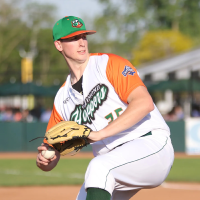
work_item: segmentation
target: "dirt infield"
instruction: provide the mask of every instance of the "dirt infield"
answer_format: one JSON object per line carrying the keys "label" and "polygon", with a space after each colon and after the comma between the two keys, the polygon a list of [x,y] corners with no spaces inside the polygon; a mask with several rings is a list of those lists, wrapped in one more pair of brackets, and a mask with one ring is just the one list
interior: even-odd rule
{"label": "dirt infield", "polygon": [[[48,187],[0,187],[0,198],[3,200],[45,200],[43,199],[54,200],[58,199],[61,200],[75,200],[79,190],[81,186],[52,186]],[[200,184],[177,183],[164,183],[163,186],[160,186],[156,188],[148,190],[143,190],[138,193],[133,197],[132,196],[131,200],[144,200],[146,199],[151,200],[186,200],[190,199],[194,200],[198,200],[200,196]]]}
{"label": "dirt infield", "polygon": [[[81,186],[43,186],[39,187],[33,186],[35,187],[0,187],[0,199],[5,200],[45,200],[43,199],[54,200],[58,199],[61,200],[75,200],[79,190]],[[200,184],[194,183],[163,183],[162,185],[156,188],[148,190],[143,190],[136,194],[131,200],[142,200],[146,199],[151,200],[180,200],[178,199],[185,200],[191,199],[194,200],[198,200],[200,196]],[[0,153],[0,159],[21,159],[36,158],[38,152],[29,153],[17,152],[19,153],[13,152],[8,153]],[[92,153],[87,153],[83,152],[78,154],[75,156],[66,156],[61,159],[70,158],[91,158],[93,157]],[[180,153],[176,153],[175,156],[177,158],[185,158],[183,157],[192,158],[196,158],[196,157],[200,158],[200,155],[194,156],[190,156]]]}
{"label": "dirt infield", "polygon": [[[0,159],[27,159],[36,158],[37,156],[37,152],[0,152]],[[74,156],[70,156],[68,155],[61,157],[62,159],[69,158],[73,159],[84,158],[93,158],[93,156],[92,152],[81,152],[79,153]],[[178,158],[200,158],[200,155],[187,155],[184,153],[175,153],[175,157]]]}
{"label": "dirt infield", "polygon": [[[3,153],[5,152],[0,152],[0,159],[29,159],[36,158],[37,156],[37,152],[7,152]],[[73,159],[84,158],[92,158],[94,157],[92,153],[92,152],[81,152],[79,153],[74,156],[66,155],[60,158],[64,159],[67,158]]]}

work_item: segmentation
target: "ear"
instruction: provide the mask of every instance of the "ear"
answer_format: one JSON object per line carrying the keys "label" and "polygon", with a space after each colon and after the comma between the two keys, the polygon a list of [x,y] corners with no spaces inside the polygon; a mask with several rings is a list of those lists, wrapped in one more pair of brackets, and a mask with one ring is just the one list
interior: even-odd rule
{"label": "ear", "polygon": [[62,51],[63,50],[61,42],[57,40],[58,41],[54,41],[54,44],[56,48],[58,51]]}

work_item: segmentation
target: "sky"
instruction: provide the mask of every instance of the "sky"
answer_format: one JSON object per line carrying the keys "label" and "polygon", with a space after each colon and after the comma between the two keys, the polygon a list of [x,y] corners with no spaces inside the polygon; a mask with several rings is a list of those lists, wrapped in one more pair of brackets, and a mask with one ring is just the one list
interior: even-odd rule
{"label": "sky", "polygon": [[101,14],[102,6],[98,1],[99,0],[30,0],[33,2],[38,2],[44,4],[42,3],[52,4],[56,5],[58,9],[56,16],[57,20],[65,16],[71,16],[69,15],[76,16],[82,18],[87,17],[91,17],[91,18],[97,15],[97,14]]}

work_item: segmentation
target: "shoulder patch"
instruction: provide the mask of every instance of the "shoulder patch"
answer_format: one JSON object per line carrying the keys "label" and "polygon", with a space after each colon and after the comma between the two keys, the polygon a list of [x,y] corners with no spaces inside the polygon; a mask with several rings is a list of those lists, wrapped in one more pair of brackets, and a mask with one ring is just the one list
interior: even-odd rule
{"label": "shoulder patch", "polygon": [[135,73],[135,72],[131,67],[127,66],[125,66],[123,71],[122,74],[122,75],[126,77],[128,75],[132,75],[132,77]]}

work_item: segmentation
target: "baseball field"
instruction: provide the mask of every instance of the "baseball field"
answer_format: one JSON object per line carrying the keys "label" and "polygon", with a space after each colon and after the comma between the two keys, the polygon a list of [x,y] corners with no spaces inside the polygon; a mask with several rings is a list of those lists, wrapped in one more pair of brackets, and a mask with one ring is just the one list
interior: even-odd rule
{"label": "baseball field", "polygon": [[[91,153],[80,153],[73,157],[67,156],[63,157],[55,168],[50,172],[43,172],[36,167],[35,160],[37,153],[0,153],[0,199],[5,200],[42,200],[45,198],[52,200],[58,199],[62,200],[75,200],[77,194],[84,179],[84,174],[88,164],[93,157]],[[185,200],[191,199],[196,200],[200,198],[200,156],[187,156],[183,154],[176,154],[174,164],[169,175],[164,183],[160,186],[154,189],[140,191],[140,192],[131,199],[140,200],[148,199],[151,200],[173,200],[178,199]]]}

